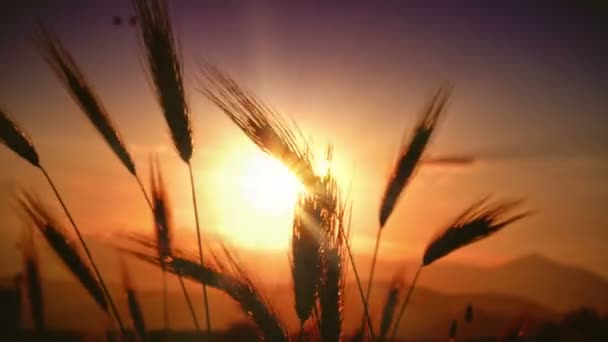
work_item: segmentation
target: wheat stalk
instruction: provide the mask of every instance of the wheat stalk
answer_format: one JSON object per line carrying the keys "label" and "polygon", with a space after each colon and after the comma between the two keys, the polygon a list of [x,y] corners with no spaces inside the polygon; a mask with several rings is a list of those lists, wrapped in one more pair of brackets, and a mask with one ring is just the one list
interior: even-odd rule
{"label": "wheat stalk", "polygon": [[458,327],[458,323],[457,320],[452,320],[450,327],[449,337],[449,341],[453,342],[455,339]]}
{"label": "wheat stalk", "polygon": [[377,233],[366,293],[366,298],[369,302],[373,282],[375,267],[380,246],[381,236],[386,222],[393,211],[404,189],[411,179],[415,172],[426,148],[431,138],[438,120],[445,106],[451,92],[451,87],[445,87],[439,89],[419,120],[409,141],[404,138],[397,160],[390,175],[381,200],[381,205],[379,215],[379,226]]}
{"label": "wheat stalk", "polygon": [[90,266],[82,256],[75,243],[57,223],[51,216],[42,203],[29,194],[25,193],[19,200],[20,206],[23,211],[39,231],[56,254],[68,269],[80,282],[97,304],[104,312],[109,313],[108,303],[102,287]]}
{"label": "wheat stalk", "polygon": [[156,248],[159,259],[161,263],[163,298],[163,306],[164,330],[168,335],[169,323],[168,298],[166,278],[165,261],[170,258],[172,254],[171,250],[172,228],[171,214],[167,196],[158,163],[158,158],[155,163],[150,161],[151,175],[152,200],[154,217],[154,230],[156,238]]}
{"label": "wheat stalk", "polygon": [[262,150],[280,161],[296,174],[303,184],[310,188],[316,186],[319,178],[315,175],[308,149],[300,132],[295,124],[289,126],[279,114],[261,101],[254,95],[242,87],[228,75],[210,64],[203,64],[200,69],[204,79],[200,81],[201,87],[200,92],[217,106]]}
{"label": "wheat stalk", "polygon": [[[40,26],[37,40],[40,48],[45,59],[56,75],[64,87],[79,106],[83,112],[127,170],[135,177],[141,190],[145,193],[141,180],[137,172],[133,159],[126,146],[122,138],[120,133],[113,122],[104,106],[73,57],[65,47],[57,36],[50,31],[45,26]],[[147,195],[145,199],[149,202]]]}
{"label": "wheat stalk", "polygon": [[117,309],[111,296],[88,248],[87,244],[82,236],[78,227],[53,181],[46,170],[41,164],[35,148],[27,135],[22,131],[14,120],[10,119],[4,111],[0,110],[0,141],[18,155],[40,170],[60,203],[64,212],[69,220],[85,253],[106,296],[113,314],[123,334],[126,333],[125,329]]}
{"label": "wheat stalk", "polygon": [[[134,0],[134,6],[139,18],[141,38],[145,48],[148,64],[150,77],[172,138],[173,144],[181,158],[188,165],[192,198],[195,218],[200,264],[204,263],[198,210],[191,159],[193,152],[193,143],[189,109],[185,94],[183,82],[181,62],[178,53],[177,43],[172,31],[172,27],[167,3],[163,0]],[[208,336],[211,334],[211,321],[207,295],[206,285],[202,284]]]}
{"label": "wheat stalk", "polygon": [[397,308],[399,297],[403,288],[403,271],[399,269],[393,278],[383,306],[380,326],[379,339],[381,341],[385,341],[391,325],[395,312]]}
{"label": "wheat stalk", "polygon": [[401,305],[397,319],[392,331],[393,338],[395,335],[420,273],[423,267],[428,266],[456,250],[486,238],[505,228],[506,226],[522,219],[530,215],[531,211],[521,211],[515,214],[511,213],[515,210],[522,204],[523,200],[507,201],[498,201],[494,203],[488,204],[488,198],[483,198],[470,206],[465,210],[435,236],[427,246],[424,252],[421,265],[418,268],[409,289],[405,299]]}
{"label": "wheat stalk", "polygon": [[122,274],[123,286],[127,295],[128,306],[134,328],[137,335],[140,341],[147,341],[147,336],[143,314],[137,295],[136,291],[131,280],[130,274],[128,269],[123,259],[121,257],[121,268]]}
{"label": "wheat stalk", "polygon": [[41,167],[38,154],[29,138],[11,118],[0,108],[0,143],[5,145],[14,152],[21,157],[37,168]]}
{"label": "wheat stalk", "polygon": [[170,131],[174,146],[184,162],[189,163],[193,150],[192,130],[190,123],[190,116],[183,83],[182,69],[176,40],[173,34],[167,3],[163,0],[134,0],[134,6],[140,22],[140,33],[144,46],[153,87]]}
{"label": "wheat stalk", "polygon": [[[152,210],[154,216],[156,240],[156,249],[159,256],[160,260],[164,261],[171,257],[172,253],[172,246],[171,246],[173,226],[170,203],[159,165],[158,158],[156,158],[156,165],[151,161],[151,183],[153,203]],[[196,314],[181,275],[178,275],[178,279],[191,314],[196,329],[200,331],[200,328]],[[168,327],[168,309],[167,300],[166,273],[163,266],[162,271],[165,322]]]}
{"label": "wheat stalk", "polygon": [[291,269],[295,302],[295,310],[300,321],[300,335],[302,336],[305,322],[310,318],[316,300],[318,279],[320,279],[321,271],[321,250],[319,226],[320,217],[318,207],[312,195],[303,192],[298,195],[298,199],[294,215],[292,230],[291,261]]}
{"label": "wheat stalk", "polygon": [[[340,203],[340,194],[335,179],[329,171],[322,181],[321,193],[319,197],[319,204],[321,208],[322,264],[322,276],[319,288],[319,299],[321,312],[320,329],[320,334],[323,341],[339,341],[342,333],[344,278],[345,271],[344,258],[345,249],[344,236],[344,222],[345,205]],[[328,154],[332,153],[330,148]]]}
{"label": "wheat stalk", "polygon": [[[190,257],[186,256],[174,249],[174,256],[166,262],[165,266],[168,272],[179,274],[201,284],[205,284],[224,292],[239,304],[244,314],[254,322],[261,332],[266,341],[288,341],[286,330],[275,312],[267,301],[255,286],[252,280],[231,253],[226,252],[224,257],[215,257],[213,265],[208,262],[201,264]],[[131,250],[124,251],[139,259],[160,267],[160,260],[153,255]],[[143,246],[150,245],[150,242],[144,242]]]}
{"label": "wheat stalk", "polygon": [[504,228],[508,225],[532,214],[528,211],[512,215],[507,215],[512,211],[522,204],[523,200],[497,202],[491,204],[487,204],[487,197],[473,204],[460,215],[446,228],[438,233],[434,239],[428,244],[425,250],[423,258],[423,265],[427,266],[439,259],[458,249],[475,242],[488,237]]}
{"label": "wheat stalk", "polygon": [[403,143],[398,155],[397,161],[390,175],[382,198],[379,219],[380,225],[380,229],[383,228],[394,209],[403,191],[415,172],[418,164],[428,144],[431,139],[437,123],[442,113],[451,92],[451,87],[443,87],[438,90],[431,102],[417,124],[413,134],[409,140],[403,140],[408,142]]}
{"label": "wheat stalk", "polygon": [[31,225],[27,225],[27,229],[25,229],[20,247],[24,261],[25,287],[31,314],[33,319],[35,329],[39,332],[43,332],[45,328],[44,311],[44,298],[43,294],[39,260],[32,232]]}
{"label": "wheat stalk", "polygon": [[473,320],[473,308],[472,304],[469,303],[466,308],[465,312],[465,316],[464,319],[466,323],[471,323]]}
{"label": "wheat stalk", "polygon": [[151,172],[151,180],[152,198],[154,218],[154,230],[156,238],[156,247],[158,255],[161,261],[167,260],[172,254],[171,250],[172,232],[172,216],[168,196],[162,176],[157,157],[155,160],[150,162]]}
{"label": "wheat stalk", "polygon": [[100,100],[90,84],[70,53],[67,50],[57,36],[52,33],[42,25],[39,30],[38,37],[39,44],[46,61],[53,70],[59,80],[93,125],[123,164],[132,175],[136,175],[136,171],[134,163],[119,133]]}

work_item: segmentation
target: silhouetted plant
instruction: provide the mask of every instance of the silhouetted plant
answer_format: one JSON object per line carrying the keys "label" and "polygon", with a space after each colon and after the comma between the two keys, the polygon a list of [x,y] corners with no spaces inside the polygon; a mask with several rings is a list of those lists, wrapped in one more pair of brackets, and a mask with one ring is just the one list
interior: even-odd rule
{"label": "silhouetted plant", "polygon": [[[173,144],[182,160],[188,165],[191,191],[197,235],[199,258],[201,265],[204,261],[204,256],[201,239],[201,233],[194,177],[192,167],[193,141],[190,114],[183,83],[182,66],[176,41],[173,32],[167,3],[163,0],[134,0],[134,6],[139,20],[140,34],[144,45],[148,63],[148,73],[151,78],[158,101],[163,113],[172,138]],[[207,330],[209,336],[211,333],[211,322],[206,285],[203,283],[203,293]]]}
{"label": "silhouetted plant", "polygon": [[104,295],[109,303],[112,312],[123,334],[126,334],[122,321],[109,292],[85,241],[78,227],[66,205],[63,199],[45,168],[41,165],[38,154],[29,138],[20,128],[17,124],[6,115],[4,111],[0,109],[0,142],[4,144],[11,150],[37,168],[41,171],[62,207],[74,230],[87,258],[90,263]]}
{"label": "silhouetted plant", "polygon": [[407,294],[400,308],[392,333],[393,338],[396,333],[408,302],[415,286],[422,267],[427,266],[458,249],[488,237],[506,227],[506,226],[530,215],[530,211],[525,211],[514,214],[512,212],[522,204],[522,200],[497,202],[492,204],[487,204],[487,198],[474,203],[449,224],[446,228],[438,232],[435,238],[433,238],[427,246],[423,254],[422,263],[418,268],[410,286]]}
{"label": "silhouetted plant", "polygon": [[382,234],[384,226],[399,200],[403,191],[412,178],[417,169],[424,152],[432,136],[439,118],[442,113],[451,92],[451,87],[439,88],[429,106],[425,111],[419,121],[409,142],[404,141],[399,152],[398,158],[390,175],[381,201],[381,205],[379,213],[379,228],[378,228],[365,298],[369,303],[374,276],[374,272]]}

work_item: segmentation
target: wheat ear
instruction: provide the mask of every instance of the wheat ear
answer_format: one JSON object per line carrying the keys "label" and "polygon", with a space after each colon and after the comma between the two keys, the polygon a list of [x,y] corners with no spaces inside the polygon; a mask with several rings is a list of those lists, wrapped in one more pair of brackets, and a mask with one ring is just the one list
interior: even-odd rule
{"label": "wheat ear", "polygon": [[30,310],[33,320],[35,329],[39,332],[43,332],[45,328],[44,311],[44,298],[42,288],[42,282],[40,270],[40,264],[31,226],[29,223],[24,230],[23,238],[20,246],[24,261],[25,287]]}
{"label": "wheat ear", "polygon": [[81,234],[79,229],[74,220],[63,199],[45,168],[41,165],[38,155],[32,143],[27,135],[21,130],[17,124],[6,115],[4,111],[0,110],[0,143],[4,144],[10,149],[18,155],[40,170],[60,203],[64,212],[69,220],[86,255],[92,267],[106,297],[110,305],[111,310],[120,328],[123,336],[126,332],[118,311],[101,275],[84,239]]}
{"label": "wheat ear", "polygon": [[[189,108],[186,97],[183,82],[182,70],[177,43],[172,31],[172,27],[167,3],[163,0],[134,0],[134,6],[140,20],[140,34],[146,53],[151,81],[171,135],[173,144],[182,160],[188,164],[191,191],[195,218],[200,264],[204,262],[198,209],[191,160],[193,152],[193,142]],[[203,296],[206,316],[207,334],[211,336],[211,322],[206,285],[203,284]]]}
{"label": "wheat ear", "polygon": [[409,288],[407,296],[401,305],[397,319],[392,331],[392,337],[394,338],[422,268],[429,265],[442,258],[454,251],[490,236],[503,229],[507,226],[530,215],[531,211],[520,211],[514,214],[512,212],[517,209],[523,202],[522,200],[510,201],[498,201],[494,203],[488,204],[488,198],[483,198],[470,206],[459,215],[445,228],[439,231],[426,247],[423,256],[421,265],[417,269],[416,274]]}

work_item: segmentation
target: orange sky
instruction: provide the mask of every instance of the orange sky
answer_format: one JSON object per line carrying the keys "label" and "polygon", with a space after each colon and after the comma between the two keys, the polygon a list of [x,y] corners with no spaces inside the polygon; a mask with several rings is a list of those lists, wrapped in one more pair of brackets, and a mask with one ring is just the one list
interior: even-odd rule
{"label": "orange sky", "polygon": [[[334,144],[337,174],[344,190],[352,183],[353,217],[353,243],[357,254],[371,253],[376,230],[379,202],[385,181],[405,128],[411,128],[429,94],[446,78],[456,85],[447,113],[428,152],[438,154],[471,154],[479,160],[468,167],[427,167],[411,183],[385,229],[381,258],[418,258],[427,240],[442,226],[473,201],[489,193],[501,197],[528,197],[528,206],[538,213],[492,238],[450,256],[453,260],[478,263],[492,263],[534,251],[565,262],[582,265],[608,277],[607,222],[605,207],[608,200],[605,99],[606,81],[595,59],[588,60],[593,44],[577,44],[570,36],[583,29],[578,22],[562,22],[561,45],[546,36],[555,22],[533,24],[534,18],[499,17],[515,26],[522,20],[529,27],[503,31],[475,11],[463,12],[468,20],[447,22],[454,30],[445,30],[419,19],[405,27],[393,12],[407,9],[385,7],[370,15],[363,4],[348,11],[333,9],[245,6],[236,11],[207,4],[208,8],[175,8],[186,67],[187,90],[192,112],[196,146],[193,158],[204,230],[246,248],[286,251],[291,227],[291,197],[285,196],[277,203],[256,201],[259,184],[275,184],[259,170],[282,172],[226,118],[196,91],[196,60],[202,57],[218,64],[286,116],[295,119],[317,149],[330,142]],[[174,205],[179,238],[184,244],[194,240],[193,219],[186,168],[173,151],[162,116],[142,71],[141,52],[132,30],[110,26],[111,15],[130,12],[119,5],[101,8],[32,9],[31,15],[15,16],[12,35],[2,34],[0,49],[11,52],[1,71],[7,75],[0,80],[0,105],[30,133],[49,172],[55,177],[71,209],[88,234],[106,236],[125,230],[149,231],[152,227],[146,205],[135,183],[107,148],[27,40],[33,16],[41,13],[65,40],[117,123],[144,176],[150,153],[159,153]],[[16,185],[33,189],[54,204],[40,174],[3,148],[0,152],[0,232],[4,250],[12,250],[20,228],[11,203]],[[234,27],[222,23],[221,17],[237,15]],[[76,30],[68,22],[72,19],[89,23]],[[5,251],[7,261],[17,254]],[[70,17],[78,10],[82,17]]]}

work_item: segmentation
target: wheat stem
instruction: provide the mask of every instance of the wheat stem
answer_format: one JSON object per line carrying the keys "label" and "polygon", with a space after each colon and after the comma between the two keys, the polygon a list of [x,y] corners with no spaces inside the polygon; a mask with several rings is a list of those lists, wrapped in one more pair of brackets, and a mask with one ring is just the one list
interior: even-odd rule
{"label": "wheat stem", "polygon": [[[194,210],[196,227],[199,258],[200,264],[204,265],[203,253],[202,246],[200,229],[199,216],[196,196],[192,166],[190,162],[188,162],[188,167],[190,179],[191,191]],[[208,339],[211,335],[211,325],[209,309],[207,293],[207,288],[206,284],[202,284],[203,291],[203,295],[205,310]]]}
{"label": "wheat stem", "polygon": [[[178,279],[180,282],[181,288],[190,310],[193,321],[195,326],[198,331],[200,331],[200,327],[198,321],[198,319],[195,312],[189,295],[187,289],[184,285],[182,276],[178,274]],[[135,177],[138,183],[140,189],[153,215],[154,215],[154,209],[150,199],[140,178],[136,173]]]}
{"label": "wheat stem", "polygon": [[109,303],[113,314],[118,324],[122,334],[126,336],[126,330],[113,300],[106,286],[102,276],[83,237],[82,236],[79,229],[74,220],[51,178],[46,171],[44,167],[40,166],[40,169],[53,191],[56,197],[60,203],[77,236],[94,271],[105,294]]}
{"label": "wheat stem", "polygon": [[192,317],[193,319],[193,324],[194,324],[197,331],[200,331],[200,326],[192,303],[186,288],[182,277],[181,274],[178,274],[178,279],[186,300],[189,309]]}
{"label": "wheat stem", "polygon": [[381,240],[381,234],[383,230],[383,229],[379,228],[377,233],[374,251],[370,272],[370,274],[368,280],[367,288],[366,293],[366,297],[365,297],[368,302],[370,301],[370,298],[374,275],[376,262]]}
{"label": "wheat stem", "polygon": [[144,197],[150,209],[154,212],[153,206],[151,201],[139,176],[136,173],[135,177],[139,186],[140,190],[141,190]]}
{"label": "wheat stem", "polygon": [[300,320],[300,328],[298,341],[301,342],[303,342],[304,334],[304,321]]}
{"label": "wheat stem", "polygon": [[347,237],[343,229],[340,229],[340,233],[344,241],[345,245],[351,264],[358,288],[363,305],[364,309],[364,312],[372,340],[374,340],[374,334],[370,314],[369,315],[368,303],[365,297],[358,272],[351,251],[350,245]]}
{"label": "wheat stem", "polygon": [[414,289],[420,273],[422,269],[423,265],[421,264],[417,269],[417,270],[413,279],[410,285],[406,296],[401,306],[394,326],[391,335],[391,340],[393,340],[394,339],[398,328],[406,307],[410,299],[412,293]]}
{"label": "wheat stem", "polygon": [[165,337],[168,342],[169,338],[169,324],[170,326],[169,319],[168,298],[167,287],[167,283],[165,267],[163,265],[162,268],[162,276],[163,298],[163,311],[164,329]]}

